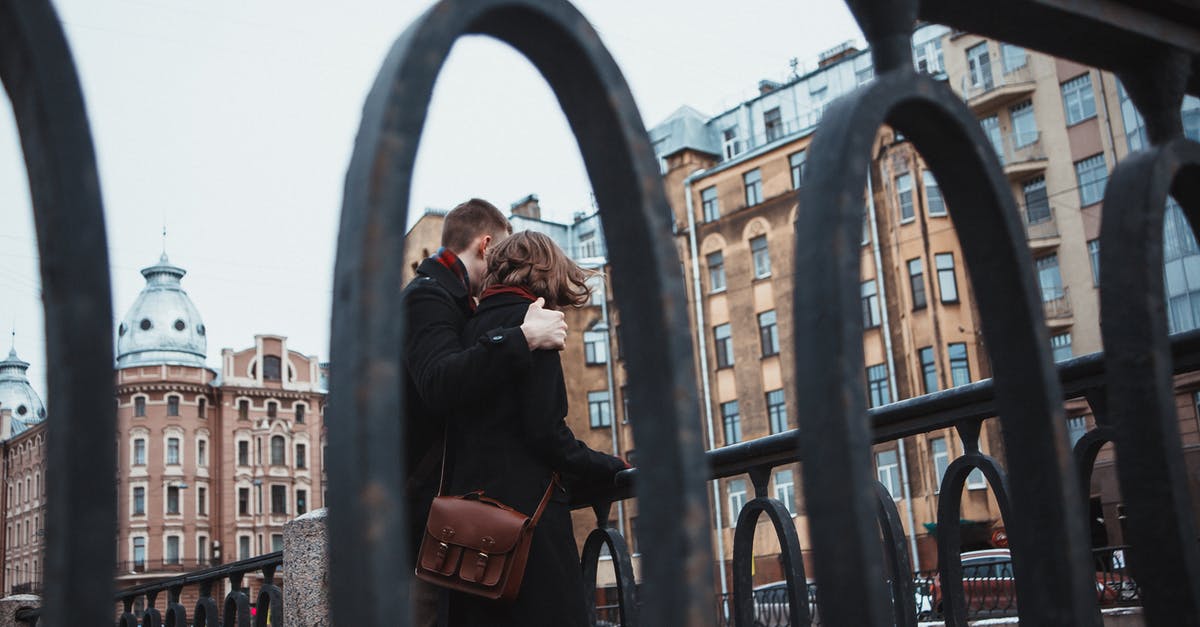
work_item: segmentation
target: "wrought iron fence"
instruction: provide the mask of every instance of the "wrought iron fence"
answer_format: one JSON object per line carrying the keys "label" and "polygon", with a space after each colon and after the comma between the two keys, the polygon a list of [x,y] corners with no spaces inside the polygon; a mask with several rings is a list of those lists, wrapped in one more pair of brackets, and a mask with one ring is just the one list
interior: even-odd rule
{"label": "wrought iron fence", "polygon": [[[1096,583],[1087,554],[1079,472],[1072,463],[1031,260],[1009,183],[972,110],[945,84],[914,72],[909,37],[917,18],[985,35],[1117,73],[1145,119],[1150,147],[1123,160],[1108,179],[1100,244],[1104,356],[1077,365],[1098,371],[1088,397],[1100,426],[1076,445],[1075,458],[1089,460],[1106,440],[1114,442],[1131,554],[1136,556],[1150,625],[1200,622],[1200,559],[1176,419],[1161,278],[1163,206],[1170,191],[1195,225],[1200,217],[1200,146],[1182,139],[1181,94],[1200,92],[1200,17],[1190,3],[1012,1],[1002,7],[980,0],[847,0],[871,48],[877,79],[829,106],[816,132],[799,201],[806,209],[796,231],[795,320],[795,396],[807,400],[798,430],[703,456],[685,294],[658,169],[644,126],[622,74],[589,22],[565,0],[443,0],[412,23],[391,49],[367,101],[346,184],[336,265],[331,394],[329,429],[333,623],[341,625],[406,625],[407,594],[400,420],[403,313],[398,295],[411,172],[433,85],[452,44],[463,35],[484,34],[510,43],[548,79],[576,136],[604,219],[615,288],[632,301],[655,304],[624,320],[620,339],[629,346],[629,394],[637,414],[633,433],[643,455],[638,484],[645,581],[639,620],[648,625],[714,625],[705,461],[724,474],[749,472],[760,498],[750,503],[777,523],[789,574],[803,572],[797,548],[764,492],[769,459],[802,459],[820,617],[829,624],[863,626],[911,624],[916,605],[894,502],[880,496],[869,458],[870,443],[942,426],[956,426],[968,452],[946,471],[938,513],[941,581],[962,581],[957,523],[961,486],[973,468],[982,470],[1002,506],[1014,555],[1013,571],[1021,618],[1037,624],[1082,625],[1099,623]],[[0,0],[0,74],[11,99],[25,155],[38,236],[47,346],[48,403],[56,412],[48,433],[46,624],[97,625],[110,621],[116,511],[111,469],[116,467],[113,447],[95,447],[114,433],[109,269],[99,182],[82,94],[61,26],[48,0]],[[936,173],[970,272],[996,379],[867,412],[864,404],[858,254],[867,166],[877,129],[886,122],[908,137]],[[980,417],[971,410],[971,398],[986,415],[998,415],[1012,463],[1004,470],[977,449]],[[944,596],[948,624],[964,625],[967,607],[960,585],[951,585]],[[734,579],[740,617],[752,611],[748,578]],[[807,595],[789,586],[792,608],[808,608]],[[621,595],[622,610],[638,607],[631,588]],[[881,526],[888,551],[878,550]],[[597,542],[622,543],[610,533]]]}

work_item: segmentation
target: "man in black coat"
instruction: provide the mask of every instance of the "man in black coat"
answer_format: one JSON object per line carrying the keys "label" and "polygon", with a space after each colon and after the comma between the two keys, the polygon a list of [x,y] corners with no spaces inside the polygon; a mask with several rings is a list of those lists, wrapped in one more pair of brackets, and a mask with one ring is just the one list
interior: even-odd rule
{"label": "man in black coat", "polygon": [[[531,363],[530,351],[541,349],[562,350],[567,328],[561,312],[543,309],[541,299],[529,306],[521,327],[489,329],[468,346],[464,346],[461,337],[468,319],[472,316],[486,266],[487,248],[511,234],[511,225],[499,210],[485,200],[472,199],[462,203],[444,217],[441,250],[418,265],[417,275],[402,292],[407,315],[406,349],[404,357],[406,372],[406,434],[408,511],[410,515],[409,557],[414,560],[432,499],[438,491],[446,416],[461,404],[492,392],[496,383],[511,373],[527,370]],[[436,625],[438,589],[414,579],[412,594],[416,625],[422,627]]]}

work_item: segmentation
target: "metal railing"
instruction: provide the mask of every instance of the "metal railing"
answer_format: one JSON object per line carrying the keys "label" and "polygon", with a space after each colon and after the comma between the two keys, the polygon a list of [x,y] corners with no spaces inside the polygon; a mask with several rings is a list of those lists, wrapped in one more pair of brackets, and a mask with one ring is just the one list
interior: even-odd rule
{"label": "metal railing", "polygon": [[[848,3],[872,50],[876,79],[837,100],[822,114],[800,196],[808,228],[796,230],[794,290],[794,394],[806,402],[799,430],[703,455],[683,281],[658,166],[628,85],[595,29],[567,0],[442,0],[415,20],[390,51],[365,106],[346,182],[334,286],[329,453],[332,623],[359,626],[408,624],[395,595],[410,578],[401,538],[406,505],[401,459],[403,314],[397,307],[411,175],[434,82],[455,40],[469,34],[492,35],[523,53],[545,75],[576,135],[604,219],[615,290],[633,302],[654,303],[622,323],[622,341],[629,345],[629,393],[635,414],[655,418],[632,423],[643,463],[637,486],[645,594],[639,611],[632,588],[621,594],[622,623],[660,626],[715,624],[704,462],[719,476],[749,472],[758,496],[743,513],[784,516],[766,495],[766,468],[801,457],[814,575],[822,619],[859,627],[912,624],[917,611],[895,504],[875,483],[870,443],[953,425],[967,452],[947,468],[938,505],[940,570],[948,624],[966,624],[957,521],[963,482],[977,468],[987,477],[1008,527],[1021,619],[1032,624],[1098,624],[1096,582],[1088,557],[1081,485],[1101,444],[1113,440],[1131,555],[1136,555],[1147,623],[1167,626],[1200,615],[1200,561],[1172,390],[1161,277],[1161,217],[1170,190],[1190,215],[1200,215],[1200,146],[1184,139],[1178,111],[1183,92],[1200,92],[1193,60],[1200,51],[1200,20],[1186,3],[1012,3],[1001,12],[984,0],[855,0]],[[0,70],[20,132],[38,236],[48,369],[49,442],[45,621],[55,627],[109,622],[117,513],[113,489],[114,447],[102,446],[116,430],[112,365],[112,303],[101,189],[81,88],[61,24],[48,0],[0,0]],[[1064,386],[1053,376],[1033,268],[1008,182],[973,113],[946,85],[914,71],[908,37],[917,19],[983,34],[1117,73],[1145,119],[1150,147],[1121,161],[1108,178],[1100,241],[1104,357],[1073,359],[1060,374],[1096,368],[1087,394],[1099,426],[1075,446],[1078,468],[1068,457],[1061,408]],[[969,270],[995,379],[868,411],[865,406],[859,284],[862,194],[878,128],[886,122],[909,137],[940,181]],[[978,449],[980,422],[997,414],[1010,464],[1005,470]],[[788,573],[802,581],[798,542],[779,524]],[[743,617],[753,617],[748,577],[735,577],[735,604]],[[735,538],[735,572],[749,573],[747,544]],[[621,537],[600,532],[599,543],[622,545]],[[807,610],[807,595],[792,596],[792,608]],[[240,621],[248,599],[233,597]],[[585,546],[585,565],[600,549]]]}
{"label": "metal railing", "polygon": [[1011,86],[1033,87],[1034,77],[1030,66],[1028,62],[1007,72],[1000,70],[1000,63],[991,63],[980,70],[966,72],[960,82],[960,93],[963,99],[969,102],[992,92]]}
{"label": "metal railing", "polygon": [[208,559],[164,559],[157,560],[120,561],[114,566],[117,576],[133,574],[168,572],[183,572],[211,566],[212,562]]}
{"label": "metal railing", "polygon": [[1041,297],[1045,318],[1048,320],[1061,320],[1073,317],[1073,311],[1068,287],[1064,287],[1041,288]]}

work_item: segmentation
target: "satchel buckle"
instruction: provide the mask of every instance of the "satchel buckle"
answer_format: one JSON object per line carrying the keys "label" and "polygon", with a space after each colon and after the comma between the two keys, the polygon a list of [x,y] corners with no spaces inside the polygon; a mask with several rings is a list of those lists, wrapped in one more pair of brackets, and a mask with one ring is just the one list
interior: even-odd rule
{"label": "satchel buckle", "polygon": [[483,577],[489,557],[486,553],[479,552],[477,555],[475,581],[482,581]]}

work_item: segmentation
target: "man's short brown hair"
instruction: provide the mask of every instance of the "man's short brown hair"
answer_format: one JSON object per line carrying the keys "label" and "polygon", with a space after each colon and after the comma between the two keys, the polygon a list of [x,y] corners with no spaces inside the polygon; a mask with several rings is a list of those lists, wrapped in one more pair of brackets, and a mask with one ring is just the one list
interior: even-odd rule
{"label": "man's short brown hair", "polygon": [[495,206],[483,199],[473,198],[458,205],[446,215],[443,225],[441,245],[457,253],[464,252],[478,236],[485,235],[512,234],[511,224]]}

